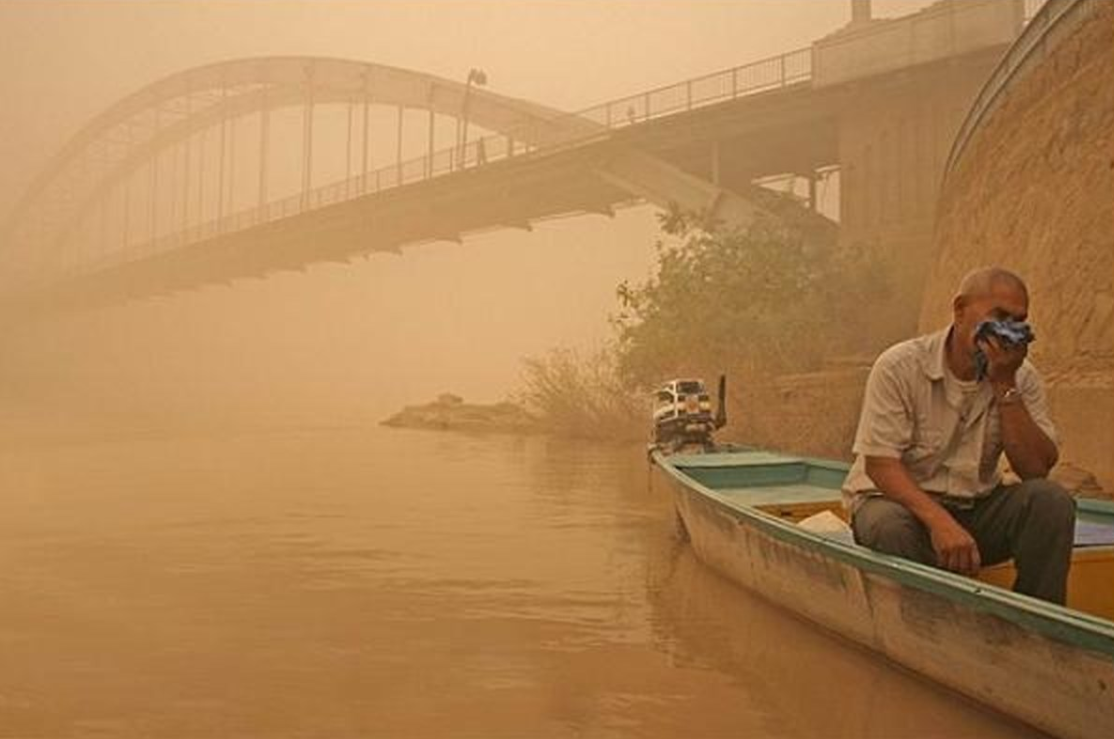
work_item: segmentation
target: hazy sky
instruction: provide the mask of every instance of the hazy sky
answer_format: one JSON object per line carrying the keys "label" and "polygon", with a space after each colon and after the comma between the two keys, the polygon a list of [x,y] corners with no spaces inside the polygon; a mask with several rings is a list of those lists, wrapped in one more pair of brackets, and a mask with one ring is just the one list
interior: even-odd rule
{"label": "hazy sky", "polygon": [[[463,0],[331,2],[18,2],[0,1],[0,97],[0,155],[5,164],[0,187],[0,213],[5,213],[37,170],[84,122],[123,96],[171,73],[221,60],[287,53],[342,57],[403,67],[461,80],[472,66],[486,70],[490,90],[572,110],[802,47],[848,21],[850,0],[728,0],[505,2]],[[604,338],[614,287],[623,278],[643,276],[652,263],[655,228],[650,209],[635,209],[611,219],[595,216],[549,224],[532,233],[502,232],[407,251],[402,257],[378,257],[351,267],[329,266],[109,311],[71,329],[71,342],[57,342],[37,372],[83,378],[73,367],[88,365],[102,387],[152,383],[151,395],[189,384],[214,401],[231,393],[251,405],[298,397],[311,404],[325,395],[364,407],[388,409],[444,389],[483,399],[496,398],[515,381],[519,357],[558,344],[586,345]],[[901,14],[926,4],[923,0],[877,0],[875,16]],[[369,406],[368,387],[392,389]],[[259,383],[262,365],[271,383]]]}

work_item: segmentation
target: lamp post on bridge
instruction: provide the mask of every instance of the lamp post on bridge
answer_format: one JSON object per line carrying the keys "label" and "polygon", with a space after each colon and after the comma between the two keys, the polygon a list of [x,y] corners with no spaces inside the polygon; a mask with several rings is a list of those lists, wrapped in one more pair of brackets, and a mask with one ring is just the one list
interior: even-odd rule
{"label": "lamp post on bridge", "polygon": [[467,76],[465,89],[462,101],[461,119],[462,123],[462,132],[458,134],[458,144],[460,168],[464,168],[466,155],[468,119],[468,106],[471,88],[473,84],[477,86],[485,86],[487,82],[486,74],[482,69],[471,68]]}

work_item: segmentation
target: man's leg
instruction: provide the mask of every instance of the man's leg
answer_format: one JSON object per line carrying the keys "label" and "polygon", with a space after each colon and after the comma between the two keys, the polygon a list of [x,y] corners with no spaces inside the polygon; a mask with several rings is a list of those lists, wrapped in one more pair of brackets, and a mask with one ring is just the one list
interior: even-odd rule
{"label": "man's leg", "polygon": [[1012,486],[999,486],[987,500],[980,502],[972,512],[969,527],[979,546],[984,562],[988,564],[1013,558],[1018,573],[1013,590],[1062,605],[1066,599],[1066,590],[1074,537],[1075,501],[1058,483],[1043,478],[1029,480]]}
{"label": "man's leg", "polygon": [[877,495],[863,500],[853,517],[852,526],[856,542],[872,549],[899,556],[933,566],[937,564],[936,558],[927,529],[904,505]]}

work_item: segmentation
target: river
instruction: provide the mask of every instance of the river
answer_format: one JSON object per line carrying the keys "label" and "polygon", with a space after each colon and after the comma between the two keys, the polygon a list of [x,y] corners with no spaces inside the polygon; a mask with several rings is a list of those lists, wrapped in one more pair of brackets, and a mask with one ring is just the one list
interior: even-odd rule
{"label": "river", "polygon": [[307,425],[193,433],[146,430],[8,444],[0,453],[0,737],[533,737],[1028,737],[1036,734],[829,636],[749,595],[702,566],[675,536],[667,491],[651,488],[642,449],[544,439],[391,430],[359,425]]}

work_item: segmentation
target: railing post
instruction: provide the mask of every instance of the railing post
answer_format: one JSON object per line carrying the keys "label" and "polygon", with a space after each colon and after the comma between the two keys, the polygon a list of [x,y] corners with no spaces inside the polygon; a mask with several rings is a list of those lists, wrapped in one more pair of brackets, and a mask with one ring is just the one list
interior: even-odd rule
{"label": "railing post", "polygon": [[692,79],[686,81],[686,110],[691,111],[692,107]]}
{"label": "railing post", "polygon": [[786,84],[786,55],[784,54],[779,57],[780,73],[780,86],[784,87]]}
{"label": "railing post", "polygon": [[731,70],[732,72],[731,78],[732,92],[732,99],[736,98],[738,94],[738,67],[736,67]]}

